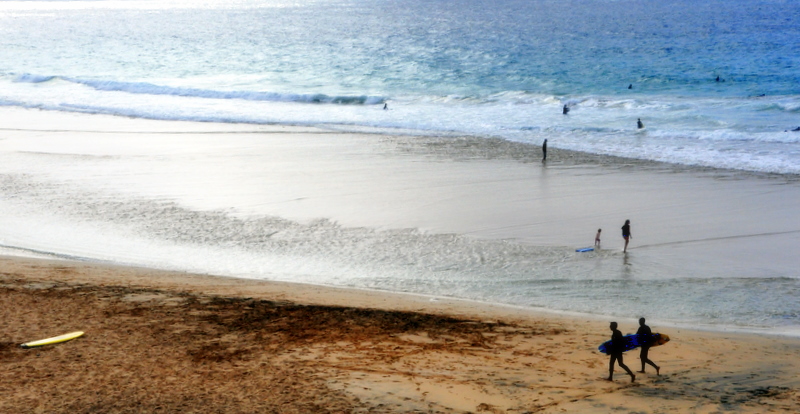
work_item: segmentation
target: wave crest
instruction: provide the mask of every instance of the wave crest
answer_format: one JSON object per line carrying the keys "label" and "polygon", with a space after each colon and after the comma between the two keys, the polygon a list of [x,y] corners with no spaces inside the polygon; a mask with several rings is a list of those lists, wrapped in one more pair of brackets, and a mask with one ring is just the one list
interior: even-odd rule
{"label": "wave crest", "polygon": [[184,88],[159,85],[143,82],[131,82],[90,80],[74,78],[63,78],[67,81],[88,86],[101,91],[115,91],[140,94],[161,95],[217,99],[237,99],[255,101],[291,102],[310,103],[356,105],[382,104],[386,98],[362,95],[358,96],[331,96],[324,94],[291,94],[254,91],[223,91],[192,88]]}
{"label": "wave crest", "polygon": [[161,85],[145,82],[133,82],[97,80],[68,77],[24,73],[16,76],[13,82],[24,83],[42,83],[57,79],[89,87],[99,91],[121,92],[150,95],[160,95],[215,99],[237,99],[253,101],[290,102],[321,104],[354,105],[376,105],[385,103],[387,98],[378,96],[360,95],[347,95],[333,96],[319,93],[315,94],[301,94],[254,91],[225,91],[194,88],[186,88]]}
{"label": "wave crest", "polygon": [[38,75],[25,73],[16,76],[13,82],[24,83],[40,83],[47,82],[57,77],[55,76]]}

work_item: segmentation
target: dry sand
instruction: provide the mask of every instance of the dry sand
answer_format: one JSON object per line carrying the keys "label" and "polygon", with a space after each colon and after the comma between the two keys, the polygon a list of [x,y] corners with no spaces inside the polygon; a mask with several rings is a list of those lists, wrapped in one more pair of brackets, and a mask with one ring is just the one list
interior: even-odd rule
{"label": "dry sand", "polygon": [[[533,313],[525,310],[443,299],[207,276],[80,263],[0,257],[0,413],[359,413],[456,412],[519,413],[534,412],[737,413],[800,412],[800,340],[788,338],[653,328],[672,337],[671,343],[651,349],[651,358],[663,368],[659,377],[650,368],[633,383],[618,369],[613,382],[606,382],[608,358],[595,350],[609,335],[607,321]],[[76,330],[86,331],[85,336],[66,343],[30,350],[20,349],[18,344]],[[626,363],[635,370],[639,369],[638,353],[626,353]],[[634,321],[620,321],[622,332],[635,331]]]}

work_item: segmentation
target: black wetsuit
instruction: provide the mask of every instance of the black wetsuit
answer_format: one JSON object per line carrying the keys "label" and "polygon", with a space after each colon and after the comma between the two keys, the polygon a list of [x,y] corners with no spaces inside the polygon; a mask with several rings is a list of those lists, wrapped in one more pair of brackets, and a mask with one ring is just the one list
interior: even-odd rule
{"label": "black wetsuit", "polygon": [[547,141],[545,140],[542,146],[543,160],[543,161],[546,160],[547,154]]}
{"label": "black wetsuit", "polygon": [[641,325],[635,334],[640,335],[649,335],[650,337],[646,344],[642,346],[643,349],[648,348],[651,346],[652,340],[652,332],[649,326],[645,325]]}
{"label": "black wetsuit", "polygon": [[621,332],[617,329],[612,331],[611,344],[609,351],[610,357],[609,371],[610,373],[609,380],[612,376],[615,362],[618,362],[619,366],[625,370],[632,378],[633,375],[629,368],[623,363],[623,355],[625,344],[625,340]]}

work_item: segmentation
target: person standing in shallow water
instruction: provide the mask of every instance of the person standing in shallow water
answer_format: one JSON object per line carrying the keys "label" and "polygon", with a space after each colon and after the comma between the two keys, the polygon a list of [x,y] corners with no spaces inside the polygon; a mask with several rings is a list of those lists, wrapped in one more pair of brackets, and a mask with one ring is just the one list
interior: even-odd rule
{"label": "person standing in shallow water", "polygon": [[623,252],[626,252],[628,247],[629,239],[633,237],[632,236],[630,228],[630,220],[626,220],[624,224],[621,229],[622,229],[622,236],[625,242]]}
{"label": "person standing in shallow water", "polygon": [[644,127],[644,125],[640,118],[638,118],[637,121],[637,128],[639,129],[643,129]]}
{"label": "person standing in shallow water", "polygon": [[547,157],[547,139],[545,139],[543,143],[542,148],[543,157],[542,162],[545,162]]}
{"label": "person standing in shallow water", "polygon": [[660,375],[660,367],[658,366],[650,360],[649,361],[648,354],[649,350],[652,345],[653,341],[652,332],[649,326],[645,324],[645,318],[640,318],[639,321],[640,326],[636,333],[639,335],[649,335],[649,340],[644,343],[641,347],[640,358],[642,367],[640,373],[644,373],[646,364],[653,366],[656,370],[657,375]]}
{"label": "person standing in shallow water", "polygon": [[614,366],[615,362],[629,374],[631,378],[631,382],[635,382],[635,376],[631,370],[625,365],[623,361],[624,339],[623,335],[617,328],[618,326],[616,322],[610,322],[610,330],[612,331],[611,346],[609,350],[610,360],[608,381],[613,381]]}

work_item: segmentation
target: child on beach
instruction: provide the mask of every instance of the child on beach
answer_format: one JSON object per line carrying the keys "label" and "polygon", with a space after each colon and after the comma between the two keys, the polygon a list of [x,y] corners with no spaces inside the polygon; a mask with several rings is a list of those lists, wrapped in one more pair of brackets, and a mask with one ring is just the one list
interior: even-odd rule
{"label": "child on beach", "polygon": [[594,246],[599,248],[600,244],[600,238],[602,229],[598,229],[598,231],[597,231],[594,243]]}

